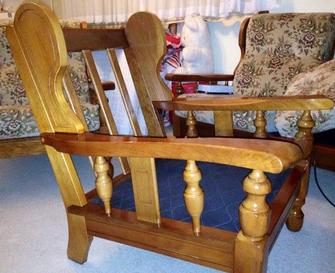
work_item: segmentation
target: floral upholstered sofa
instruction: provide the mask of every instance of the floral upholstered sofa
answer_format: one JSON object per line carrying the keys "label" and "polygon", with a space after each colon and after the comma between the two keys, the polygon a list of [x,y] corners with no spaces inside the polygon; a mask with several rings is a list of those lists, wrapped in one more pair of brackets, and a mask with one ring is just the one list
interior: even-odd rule
{"label": "floral upholstered sofa", "polygon": [[[38,129],[27,99],[24,88],[16,67],[6,35],[6,25],[1,25],[0,28],[0,139],[7,139],[33,137],[39,135]],[[90,131],[96,130],[100,127],[99,116],[99,107],[90,103],[89,87],[86,72],[85,64],[81,53],[69,53],[69,60],[70,74],[76,91],[78,95],[83,112]]]}
{"label": "floral upholstered sofa", "polygon": [[[246,30],[245,53],[236,69],[233,84],[235,95],[250,96],[273,96],[320,94],[317,90],[306,89],[288,88],[292,82],[296,81],[296,77],[308,77],[313,76],[317,71],[312,74],[306,74],[334,57],[335,32],[335,13],[284,13],[282,14],[259,14],[251,17]],[[266,112],[267,132],[279,131],[283,136],[292,136],[294,132],[290,129],[300,113],[294,112],[279,114],[272,112]],[[234,112],[234,128],[252,132],[256,131],[252,120],[256,117],[255,112]],[[312,113],[316,123],[315,132],[326,130],[335,125],[335,121],[329,123],[329,119],[335,119],[334,115],[329,112]],[[198,121],[213,124],[214,120],[213,113],[209,112],[199,111],[195,113]],[[325,85],[323,95],[335,97],[328,93]],[[312,86],[316,87],[315,81]],[[321,66],[321,70],[326,68]]]}

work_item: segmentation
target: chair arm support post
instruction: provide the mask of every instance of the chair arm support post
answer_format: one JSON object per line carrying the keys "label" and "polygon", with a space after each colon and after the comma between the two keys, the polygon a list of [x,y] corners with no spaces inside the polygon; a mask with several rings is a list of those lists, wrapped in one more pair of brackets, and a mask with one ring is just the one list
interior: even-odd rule
{"label": "chair arm support post", "polygon": [[266,126],[266,120],[264,116],[264,111],[256,111],[256,118],[254,122],[256,129],[254,136],[257,138],[265,138],[267,137]]}
{"label": "chair arm support post", "polygon": [[112,180],[109,175],[109,165],[105,158],[101,156],[97,156],[95,161],[94,168],[95,171],[97,175],[96,178],[96,185],[97,193],[99,197],[103,202],[104,203],[105,211],[108,216],[110,216],[111,212],[111,206],[110,204],[112,196]]}
{"label": "chair arm support post", "polygon": [[234,272],[239,273],[245,273],[250,272],[257,273],[261,273],[265,272],[266,260],[266,243],[268,228],[269,230],[271,211],[265,196],[271,192],[271,184],[263,172],[259,170],[254,170],[244,179],[243,188],[247,195],[243,202],[240,204],[239,213],[241,229],[237,236],[235,243],[234,258]]}
{"label": "chair arm support post", "polygon": [[200,235],[200,219],[202,212],[204,208],[204,194],[202,189],[199,185],[201,178],[201,173],[194,160],[187,160],[186,166],[183,175],[184,180],[186,184],[186,188],[184,192],[184,196],[186,207],[188,211],[192,218],[193,226],[193,231],[196,237]]}
{"label": "chair arm support post", "polygon": [[186,136],[189,138],[194,138],[198,137],[198,132],[196,126],[196,124],[197,122],[193,111],[188,111],[187,114],[187,121],[186,119],[187,131]]}
{"label": "chair arm support post", "polygon": [[315,124],[311,116],[311,111],[309,110],[305,110],[302,115],[298,121],[297,125],[298,127],[298,131],[295,137],[295,141],[302,147],[306,158],[311,154],[313,147],[313,137],[312,130]]}

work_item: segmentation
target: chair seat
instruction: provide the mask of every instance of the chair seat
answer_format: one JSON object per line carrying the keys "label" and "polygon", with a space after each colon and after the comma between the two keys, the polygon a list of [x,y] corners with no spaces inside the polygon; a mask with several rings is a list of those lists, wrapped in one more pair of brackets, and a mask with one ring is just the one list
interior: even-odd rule
{"label": "chair seat", "polygon": [[[23,138],[30,137],[39,136],[39,131],[34,117],[33,116],[32,111],[29,105],[17,105],[13,106],[0,106],[0,139],[4,139]],[[90,131],[94,131],[99,129],[100,125],[99,116],[99,106],[86,103],[81,104],[84,115]]]}
{"label": "chair seat", "polygon": [[[238,208],[245,196],[242,187],[243,178],[251,171],[247,169],[217,164],[198,162],[198,167],[201,169],[202,175],[201,185],[204,191],[205,197],[205,205],[201,220],[203,225],[228,230],[235,232],[240,231],[238,216]],[[156,164],[161,216],[167,218],[188,222],[191,222],[191,218],[187,212],[184,201],[183,196],[185,185],[183,181],[183,172],[185,165],[185,161],[175,160],[157,159]],[[135,207],[132,188],[131,179],[128,180],[114,188],[112,199],[112,207],[131,211],[135,211]],[[272,183],[272,193],[268,195],[268,202],[271,203],[281,187],[288,175],[289,170],[278,175],[266,174]],[[97,197],[90,202],[103,206],[103,203]]]}

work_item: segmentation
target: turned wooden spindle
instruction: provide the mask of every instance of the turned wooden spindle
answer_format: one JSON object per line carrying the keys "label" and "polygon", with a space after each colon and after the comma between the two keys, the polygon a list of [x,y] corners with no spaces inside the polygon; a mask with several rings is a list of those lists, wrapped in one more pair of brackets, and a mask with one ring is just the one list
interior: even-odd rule
{"label": "turned wooden spindle", "polygon": [[[289,213],[286,223],[288,229],[295,232],[300,231],[303,225],[304,215],[302,208],[305,203],[306,196],[308,191],[309,177],[309,160],[306,160],[305,165],[305,169],[303,177],[302,177],[298,195]],[[303,148],[304,154],[307,159],[309,158],[313,148],[313,139],[312,130],[315,124],[311,116],[311,111],[304,111],[297,124],[299,129],[295,137],[295,141]]]}
{"label": "turned wooden spindle", "polygon": [[112,194],[112,180],[108,173],[109,173],[110,165],[106,160],[105,158],[101,156],[97,156],[95,161],[94,168],[94,169],[96,173],[96,185],[97,193],[100,199],[103,201],[105,209],[107,215],[110,216],[111,212],[111,205],[110,205]]}
{"label": "turned wooden spindle", "polygon": [[256,273],[264,273],[264,267],[266,263],[265,259],[266,235],[267,234],[270,222],[270,208],[266,201],[266,195],[271,192],[271,184],[263,172],[259,170],[254,170],[244,179],[243,188],[247,195],[246,197],[239,207],[239,214],[241,230],[239,232],[235,241],[234,268],[234,272],[243,273],[247,273],[251,272]]}
{"label": "turned wooden spindle", "polygon": [[198,132],[196,126],[196,119],[194,115],[193,111],[188,111],[187,114],[187,121],[186,119],[187,131],[186,136],[189,138],[193,138],[198,137]]}
{"label": "turned wooden spindle", "polygon": [[309,110],[305,111],[304,111],[297,123],[298,128],[298,132],[295,136],[295,140],[302,148],[304,152],[305,158],[309,157],[312,151],[313,147],[313,139],[312,130],[315,124],[311,116],[311,112]]}
{"label": "turned wooden spindle", "polygon": [[305,110],[307,111],[304,111],[297,124],[299,129],[295,137],[296,140],[299,140],[304,139],[309,140],[313,139],[312,132],[312,130],[315,124],[311,116],[311,112],[309,110]]}
{"label": "turned wooden spindle", "polygon": [[188,211],[192,218],[194,235],[199,236],[200,232],[200,217],[204,207],[204,194],[202,189],[199,185],[201,178],[201,173],[199,169],[196,164],[196,162],[192,160],[188,160],[184,171],[183,176],[184,180],[187,185],[184,192],[184,196],[186,207]]}
{"label": "turned wooden spindle", "polygon": [[291,231],[296,232],[300,231],[303,225],[304,215],[302,208],[305,203],[306,196],[308,192],[309,178],[309,173],[310,175],[309,168],[309,161],[306,161],[305,170],[303,175],[301,179],[301,182],[298,195],[289,213],[287,218],[286,223],[287,228]]}
{"label": "turned wooden spindle", "polygon": [[266,138],[267,135],[266,130],[266,120],[264,115],[264,111],[256,111],[256,117],[254,122],[256,129],[254,136],[257,138]]}

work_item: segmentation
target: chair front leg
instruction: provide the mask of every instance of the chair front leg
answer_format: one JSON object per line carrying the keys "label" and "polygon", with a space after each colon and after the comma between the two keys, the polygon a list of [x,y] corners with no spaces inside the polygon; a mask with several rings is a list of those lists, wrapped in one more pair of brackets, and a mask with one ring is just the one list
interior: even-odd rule
{"label": "chair front leg", "polygon": [[266,201],[266,195],[271,192],[271,184],[263,172],[259,170],[254,170],[244,179],[243,188],[247,195],[243,202],[241,204],[239,210],[240,223],[241,229],[238,234],[235,242],[234,257],[234,273],[266,273],[267,257],[267,251],[266,247],[267,233],[269,228],[271,211],[269,206]]}
{"label": "chair front leg", "polygon": [[302,210],[303,205],[305,204],[305,200],[308,192],[309,183],[310,167],[310,163],[308,160],[306,165],[304,173],[302,177],[298,195],[289,213],[286,223],[287,228],[291,231],[296,232],[300,231],[303,225],[304,218],[304,214]]}
{"label": "chair front leg", "polygon": [[300,231],[303,225],[304,215],[302,208],[305,203],[305,201],[308,191],[309,180],[310,166],[310,155],[313,148],[313,140],[312,129],[315,124],[311,116],[310,111],[304,111],[298,123],[299,130],[295,137],[296,142],[303,148],[306,158],[307,158],[305,166],[301,166],[305,168],[303,177],[302,178],[298,195],[290,211],[286,224],[288,229],[294,232]]}

